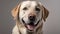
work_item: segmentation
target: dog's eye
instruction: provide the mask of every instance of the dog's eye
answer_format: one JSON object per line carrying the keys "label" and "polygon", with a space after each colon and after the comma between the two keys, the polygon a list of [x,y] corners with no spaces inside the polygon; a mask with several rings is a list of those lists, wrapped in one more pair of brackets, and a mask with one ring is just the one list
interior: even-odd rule
{"label": "dog's eye", "polygon": [[35,9],[36,11],[40,11],[40,10],[37,6]]}
{"label": "dog's eye", "polygon": [[27,7],[24,7],[23,10],[27,10]]}

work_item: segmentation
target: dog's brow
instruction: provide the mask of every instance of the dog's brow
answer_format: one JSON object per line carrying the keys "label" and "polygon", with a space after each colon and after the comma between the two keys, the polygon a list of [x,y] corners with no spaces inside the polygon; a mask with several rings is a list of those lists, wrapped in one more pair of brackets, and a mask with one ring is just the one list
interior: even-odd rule
{"label": "dog's brow", "polygon": [[34,7],[40,7],[40,6],[37,2],[37,5]]}
{"label": "dog's brow", "polygon": [[40,5],[37,3],[35,7],[39,7]]}

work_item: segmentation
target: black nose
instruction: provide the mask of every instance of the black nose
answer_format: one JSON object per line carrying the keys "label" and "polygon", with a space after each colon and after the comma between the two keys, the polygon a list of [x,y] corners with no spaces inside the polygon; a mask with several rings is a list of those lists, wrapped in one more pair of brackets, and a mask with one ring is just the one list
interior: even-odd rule
{"label": "black nose", "polygon": [[35,16],[30,16],[28,17],[30,21],[35,21]]}

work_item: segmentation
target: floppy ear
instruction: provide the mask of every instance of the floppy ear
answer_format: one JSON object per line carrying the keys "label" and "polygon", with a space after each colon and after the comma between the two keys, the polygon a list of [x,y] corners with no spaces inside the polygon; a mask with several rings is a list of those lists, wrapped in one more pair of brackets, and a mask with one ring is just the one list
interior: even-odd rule
{"label": "floppy ear", "polygon": [[43,6],[41,7],[43,7],[43,11],[42,16],[43,20],[46,21],[46,19],[48,16],[49,15],[49,11]]}
{"label": "floppy ear", "polygon": [[21,5],[19,5],[15,7],[11,12],[14,19],[16,19],[20,6]]}

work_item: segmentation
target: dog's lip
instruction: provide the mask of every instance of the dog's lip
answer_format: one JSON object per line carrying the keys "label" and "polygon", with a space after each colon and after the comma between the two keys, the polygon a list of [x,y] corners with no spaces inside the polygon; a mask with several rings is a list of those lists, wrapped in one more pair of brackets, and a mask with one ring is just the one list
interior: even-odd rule
{"label": "dog's lip", "polygon": [[27,30],[33,31],[35,27],[39,24],[40,20],[36,23],[38,24],[33,25],[35,24],[31,25],[27,25],[25,26],[29,29]]}
{"label": "dog's lip", "polygon": [[27,25],[23,19],[22,20],[22,21],[27,29],[30,31],[33,31],[35,27],[35,25],[28,24]]}
{"label": "dog's lip", "polygon": [[22,18],[22,21],[27,29],[31,31],[34,31],[34,28],[39,24],[40,20],[36,23],[38,24],[33,25],[29,24],[26,24],[24,20]]}

